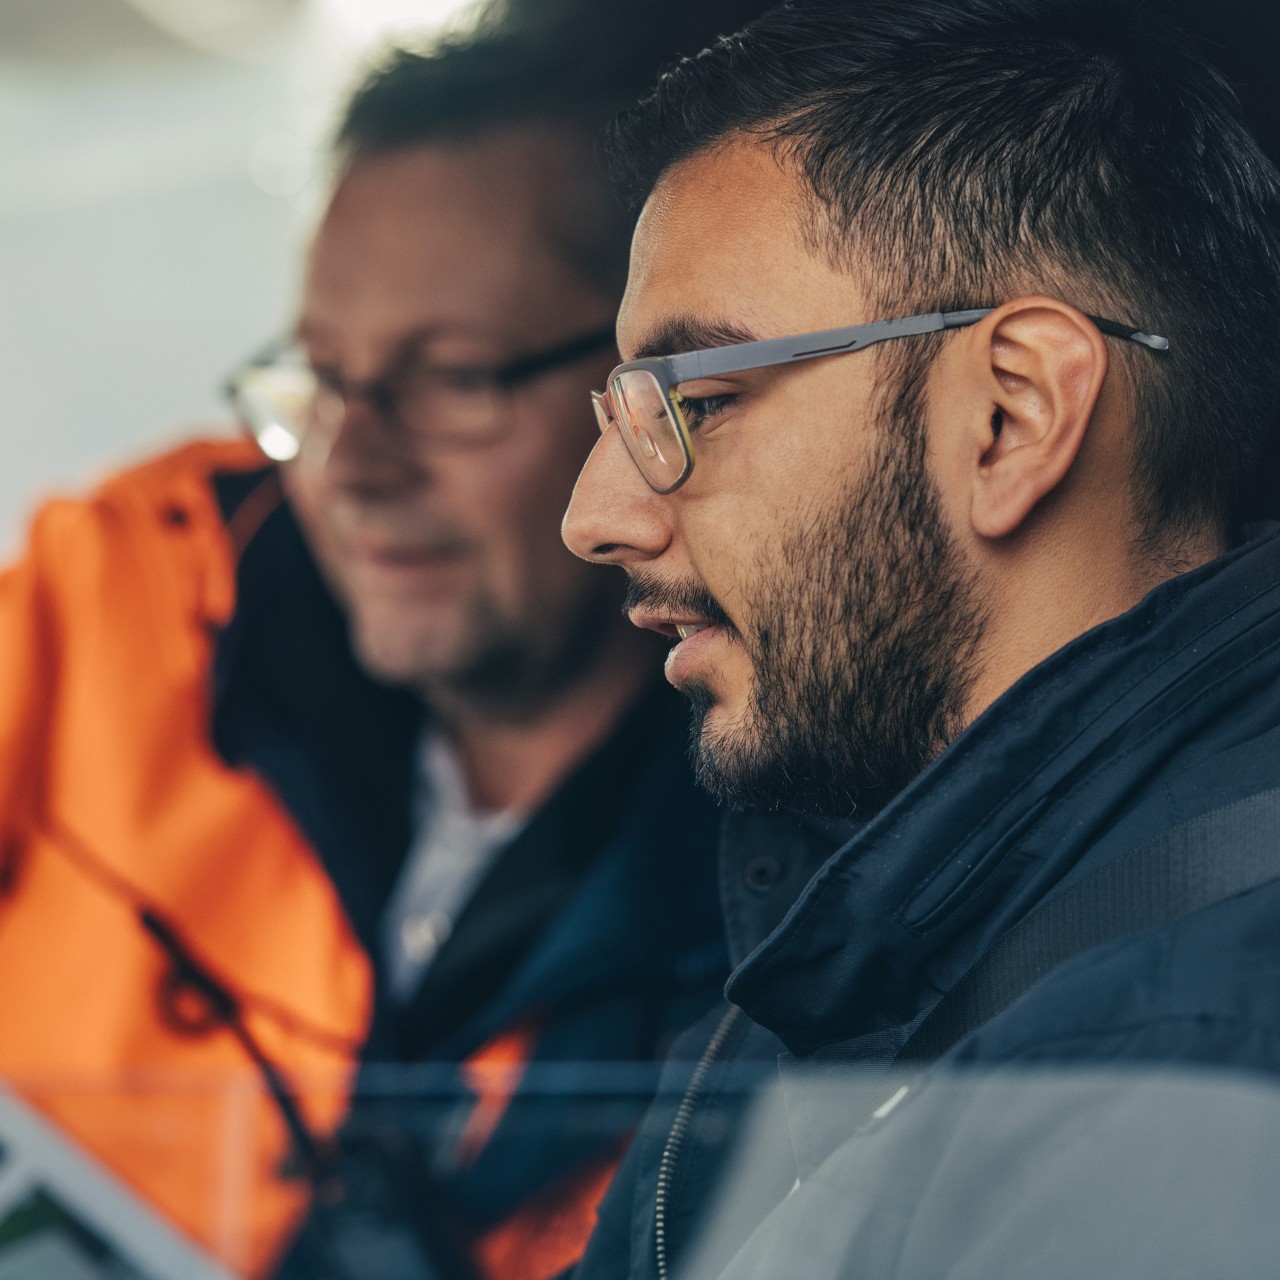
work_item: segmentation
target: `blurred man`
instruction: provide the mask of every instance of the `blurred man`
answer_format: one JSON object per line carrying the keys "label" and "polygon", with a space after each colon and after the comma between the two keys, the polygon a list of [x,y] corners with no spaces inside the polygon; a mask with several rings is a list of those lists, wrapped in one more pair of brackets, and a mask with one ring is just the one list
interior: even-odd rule
{"label": "blurred man", "polygon": [[[254,443],[198,443],[114,478],[89,500],[51,503],[36,519],[27,556],[0,579],[0,850],[0,1073],[176,1224],[243,1273],[272,1270],[315,1193],[321,1206],[291,1260],[291,1274],[549,1276],[574,1261],[645,1095],[643,1076],[608,1104],[573,1097],[602,1087],[571,1064],[650,1062],[716,996],[726,969],[717,907],[714,814],[684,764],[680,701],[660,682],[660,654],[619,615],[620,592],[562,548],[558,520],[594,430],[584,391],[616,362],[612,323],[625,271],[627,227],[597,168],[594,134],[607,103],[519,39],[495,36],[428,55],[394,54],[354,96],[339,134],[337,181],[309,257],[296,332],[233,378],[232,393],[274,467]],[[433,1105],[352,1126],[335,1145],[360,1063],[442,1063],[423,1083]],[[326,1216],[343,1208],[360,1230],[336,1229]]]}
{"label": "blurred man", "polygon": [[[722,875],[735,969],[724,1016],[668,1132],[639,1143],[606,1204],[580,1276],[883,1277],[1265,1275],[1275,1264],[1273,1193],[1280,1162],[1274,1096],[1253,1113],[1235,1105],[1248,1079],[1280,1077],[1280,849],[1280,534],[1245,532],[1280,393],[1280,178],[1237,119],[1228,89],[1155,22],[1112,4],[938,2],[780,9],[672,74],[617,128],[621,162],[644,201],[619,328],[622,363],[596,399],[602,433],[565,516],[565,540],[582,557],[627,571],[631,620],[670,639],[666,676],[694,705],[693,744],[702,781],[734,809]],[[694,1235],[711,1191],[706,1152],[723,1141],[721,1065],[787,1052],[786,1125],[726,1200],[740,1230]],[[958,1096],[938,1070],[885,1085],[868,1071],[895,1063],[1086,1073],[1043,1106],[1001,1083]],[[791,903],[802,841],[778,809],[860,826]],[[1178,1094],[1136,1089],[1141,1066],[1212,1071],[1226,1080],[1210,1114]],[[768,857],[788,912],[779,924],[733,871]],[[1135,1089],[1087,1074],[1106,1063]]]}

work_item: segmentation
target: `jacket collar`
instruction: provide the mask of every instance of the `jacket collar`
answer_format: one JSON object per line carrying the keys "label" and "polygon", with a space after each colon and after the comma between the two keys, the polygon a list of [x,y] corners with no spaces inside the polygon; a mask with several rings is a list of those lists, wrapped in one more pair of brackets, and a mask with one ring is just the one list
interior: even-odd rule
{"label": "jacket collar", "polygon": [[999,936],[1078,866],[1096,861],[1105,835],[1142,804],[1159,803],[1169,776],[1230,743],[1238,718],[1222,714],[1246,698],[1267,701],[1270,724],[1280,723],[1280,535],[1270,532],[1210,564],[1158,587],[1135,608],[1082,636],[1032,670],[971,725],[921,776],[823,865],[782,920],[733,973],[726,993],[753,1018],[778,1033],[794,1053],[808,1055],[823,1044],[864,1036],[891,1050]]}

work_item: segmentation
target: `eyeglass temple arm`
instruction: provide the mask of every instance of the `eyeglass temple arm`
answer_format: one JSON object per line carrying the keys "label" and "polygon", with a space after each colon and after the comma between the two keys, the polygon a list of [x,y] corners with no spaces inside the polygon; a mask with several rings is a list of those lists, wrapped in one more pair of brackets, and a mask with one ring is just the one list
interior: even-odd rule
{"label": "eyeglass temple arm", "polygon": [[616,340],[614,327],[610,325],[573,338],[551,349],[538,352],[511,362],[496,371],[496,381],[507,386],[513,386],[560,366],[574,362],[579,358],[613,346]]}
{"label": "eyeglass temple arm", "polygon": [[[978,308],[948,312],[939,312],[782,338],[761,340],[666,357],[666,372],[672,384],[801,360],[860,350],[886,340],[970,326],[987,315],[995,308]],[[1102,333],[1139,343],[1157,351],[1167,350],[1169,344],[1166,338],[1088,314],[1088,318]]]}
{"label": "eyeglass temple arm", "polygon": [[[1170,345],[1167,338],[1085,312],[1087,319],[1104,334],[1137,343],[1156,351],[1167,351]],[[980,308],[943,313],[944,329],[967,327],[989,314],[995,308]]]}

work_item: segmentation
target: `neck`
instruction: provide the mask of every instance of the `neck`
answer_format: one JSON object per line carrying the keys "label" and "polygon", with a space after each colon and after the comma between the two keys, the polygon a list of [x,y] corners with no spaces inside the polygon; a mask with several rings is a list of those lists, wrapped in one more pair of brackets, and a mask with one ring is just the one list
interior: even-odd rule
{"label": "neck", "polygon": [[992,615],[963,720],[969,724],[1027,672],[1082,634],[1130,610],[1155,587],[1220,555],[1226,548],[1222,540],[1210,535],[1184,541],[1175,552],[1152,555],[1133,550],[1129,555],[1117,553],[1116,546],[1090,546],[1083,533],[1076,536],[1077,554],[1063,555],[1061,546],[1045,546],[1043,554],[1026,558],[1020,566],[1004,565],[994,579],[1006,587]]}
{"label": "neck", "polygon": [[430,690],[427,699],[445,726],[460,762],[472,805],[479,810],[531,812],[538,808],[580,761],[605,738],[656,673],[660,659],[649,637],[620,620],[574,680],[558,685],[553,699],[505,716],[494,706],[450,691]]}

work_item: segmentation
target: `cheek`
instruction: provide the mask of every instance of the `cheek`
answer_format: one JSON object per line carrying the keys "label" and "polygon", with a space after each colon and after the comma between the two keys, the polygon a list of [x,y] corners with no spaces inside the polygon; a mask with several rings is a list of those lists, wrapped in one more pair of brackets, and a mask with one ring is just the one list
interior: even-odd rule
{"label": "cheek", "polygon": [[544,589],[546,583],[563,576],[578,563],[563,545],[559,528],[577,473],[577,460],[567,448],[540,446],[536,439],[525,438],[482,458],[477,455],[456,468],[447,489],[451,507],[484,549],[490,583],[509,599]]}
{"label": "cheek", "polygon": [[529,438],[537,438],[544,465],[559,475],[576,475],[599,434],[591,399],[592,388],[602,388],[617,358],[611,355],[598,366],[570,372],[531,391],[523,417]]}
{"label": "cheek", "polygon": [[309,526],[314,522],[318,522],[326,506],[327,492],[319,469],[306,467],[297,460],[280,466],[281,486],[290,505],[304,523]]}
{"label": "cheek", "polygon": [[772,458],[743,449],[717,467],[713,484],[688,494],[679,516],[677,538],[687,555],[694,579],[702,583],[739,626],[748,631],[753,626],[761,591],[780,574],[803,573],[803,564],[796,564],[792,537],[799,513],[810,508],[815,499],[809,469],[788,470]]}
{"label": "cheek", "polygon": [[500,485],[510,520],[537,532],[540,541],[544,531],[550,529],[559,543],[559,527],[577,479],[599,434],[585,387],[573,379],[566,386],[550,388],[538,398],[530,400],[525,411],[516,421],[512,439],[498,461],[494,484]]}
{"label": "cheek", "polygon": [[281,467],[281,483],[288,503],[302,529],[307,543],[333,589],[342,595],[342,564],[341,542],[331,518],[335,508],[335,493],[325,481],[323,470],[295,462]]}
{"label": "cheek", "polygon": [[687,518],[682,518],[691,555],[710,579],[717,578],[728,595],[751,599],[753,582],[804,574],[804,532],[823,512],[839,507],[875,463],[877,422],[868,401],[870,389],[855,379],[835,377],[837,361],[828,369],[796,370],[774,393],[724,433],[710,439],[698,458],[706,464],[686,491]]}

